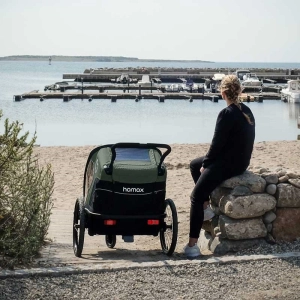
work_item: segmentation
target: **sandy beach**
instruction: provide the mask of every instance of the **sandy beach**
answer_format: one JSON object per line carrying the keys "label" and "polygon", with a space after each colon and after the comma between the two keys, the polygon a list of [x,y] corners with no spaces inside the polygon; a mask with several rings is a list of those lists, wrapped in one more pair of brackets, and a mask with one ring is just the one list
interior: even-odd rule
{"label": "sandy beach", "polygon": [[[80,147],[39,147],[35,148],[35,153],[39,155],[40,164],[50,163],[55,176],[55,187],[53,196],[54,200],[54,210],[73,210],[76,198],[82,194],[83,174],[87,158],[90,152],[96,146],[82,146]],[[192,159],[206,154],[210,144],[173,144],[171,154],[166,158],[166,162],[168,170],[167,187],[167,197],[173,199],[177,207],[179,222],[179,233],[177,247],[179,250],[186,242],[189,229],[189,196],[193,187],[193,182],[189,170],[189,163]],[[300,141],[277,141],[275,142],[260,142],[255,144],[251,162],[249,168],[251,170],[262,168],[268,168],[271,170],[280,167],[300,173]],[[151,247],[151,243],[143,243],[142,249],[147,249],[148,246]]]}

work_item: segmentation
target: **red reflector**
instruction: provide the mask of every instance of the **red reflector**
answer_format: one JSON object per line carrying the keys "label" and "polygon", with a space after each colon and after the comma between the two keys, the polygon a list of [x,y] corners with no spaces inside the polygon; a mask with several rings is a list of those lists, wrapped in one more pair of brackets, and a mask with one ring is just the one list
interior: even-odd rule
{"label": "red reflector", "polygon": [[116,220],[104,220],[104,224],[107,225],[116,225]]}
{"label": "red reflector", "polygon": [[149,225],[159,225],[159,220],[148,220],[147,223]]}

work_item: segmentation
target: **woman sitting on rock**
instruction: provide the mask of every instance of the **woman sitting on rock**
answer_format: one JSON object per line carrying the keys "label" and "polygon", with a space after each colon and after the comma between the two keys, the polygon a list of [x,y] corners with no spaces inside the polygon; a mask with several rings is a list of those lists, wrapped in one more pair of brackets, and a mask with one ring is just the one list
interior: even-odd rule
{"label": "woman sitting on rock", "polygon": [[190,258],[196,257],[201,254],[197,243],[203,222],[212,218],[214,215],[212,209],[208,206],[210,193],[225,180],[231,177],[239,175],[245,171],[249,165],[255,137],[255,119],[250,109],[238,100],[241,92],[241,86],[238,78],[234,75],[228,75],[223,78],[219,88],[222,96],[228,106],[219,113],[212,142],[208,152],[204,157],[197,158],[191,161],[190,166],[191,174],[195,183],[191,196],[190,223],[189,243],[184,248],[185,255]]}

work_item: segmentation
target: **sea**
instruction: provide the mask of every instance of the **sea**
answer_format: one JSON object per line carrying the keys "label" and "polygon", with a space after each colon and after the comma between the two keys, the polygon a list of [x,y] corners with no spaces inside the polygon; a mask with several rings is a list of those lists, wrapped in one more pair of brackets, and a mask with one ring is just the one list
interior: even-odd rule
{"label": "sea", "polygon": [[[219,112],[226,107],[225,101],[221,100],[217,103],[206,100],[196,100],[192,102],[184,100],[166,100],[163,104],[157,101],[144,99],[139,102],[132,100],[117,100],[116,104],[108,100],[95,100],[91,102],[81,99],[64,102],[60,99],[50,99],[42,102],[37,99],[29,99],[19,102],[13,102],[13,96],[34,90],[43,90],[46,85],[61,81],[63,73],[81,73],[88,68],[163,67],[208,68],[274,68],[293,69],[300,68],[300,63],[228,63],[224,62],[208,63],[168,62],[54,62],[49,66],[48,61],[43,62],[13,61],[0,61],[0,100],[3,116],[0,122],[0,134],[4,132],[4,121],[7,117],[11,121],[18,121],[23,124],[23,132],[29,132],[29,138],[36,132],[38,145],[45,146],[70,146],[99,145],[118,142],[163,143],[210,143],[212,139],[216,120]],[[300,114],[300,108],[298,104],[285,103],[279,100],[264,100],[264,103],[247,103],[256,118],[256,142],[283,140],[297,140],[300,136],[300,130],[297,125]]]}

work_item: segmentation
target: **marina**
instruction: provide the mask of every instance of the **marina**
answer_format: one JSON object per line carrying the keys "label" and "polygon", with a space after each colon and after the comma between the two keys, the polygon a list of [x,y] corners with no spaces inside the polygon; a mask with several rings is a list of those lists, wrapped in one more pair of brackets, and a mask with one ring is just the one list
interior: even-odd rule
{"label": "marina", "polygon": [[[110,69],[137,68],[137,63],[58,63],[53,61],[51,66],[42,62],[1,62],[0,79],[3,84],[0,94],[4,116],[12,120],[18,120],[24,124],[24,132],[29,131],[31,135],[36,131],[38,136],[37,144],[44,146],[63,145],[94,145],[113,142],[116,140],[127,141],[181,143],[210,143],[213,135],[213,130],[218,113],[226,106],[225,101],[221,100],[217,91],[213,92],[213,88],[203,91],[204,84],[194,82],[192,93],[187,90],[181,91],[174,91],[184,83],[158,83],[152,82],[152,88],[146,84],[130,83],[128,93],[128,84],[108,82],[85,82],[70,80],[62,80],[62,73],[79,73],[87,67],[106,67]],[[261,92],[247,89],[243,97],[246,105],[250,107],[256,117],[257,133],[256,142],[275,140],[295,140],[299,134],[297,123],[300,112],[300,106],[295,103],[286,103],[280,100],[280,84],[275,90],[275,85],[269,85],[265,83]],[[228,65],[230,70],[250,70],[262,66],[258,64],[240,64],[232,63]],[[300,68],[300,64],[289,65],[279,64],[266,64],[262,67],[274,70],[280,68]],[[254,96],[262,96],[263,102],[255,101]],[[13,101],[13,95],[20,96],[19,102]],[[158,90],[158,86],[167,88],[165,92]],[[150,62],[146,67],[151,70]],[[104,88],[99,93],[99,87]],[[216,64],[217,69],[222,65]],[[158,95],[163,102],[159,102]],[[214,79],[220,79],[217,75]]]}
{"label": "marina", "polygon": [[[192,102],[195,100],[209,100],[216,103],[221,97],[218,87],[225,74],[219,71],[226,71],[218,69],[219,73],[211,73],[218,71],[216,69],[204,72],[200,69],[182,69],[179,73],[178,68],[168,69],[142,68],[133,68],[127,69],[125,74],[123,69],[114,69],[110,70],[104,69],[86,69],[83,74],[63,74],[63,79],[69,79],[69,81],[58,82],[44,86],[44,91],[36,90],[18,95],[14,95],[14,101],[19,102],[26,99],[39,99],[43,101],[47,99],[63,99],[64,102],[68,102],[73,99],[87,99],[90,101],[97,99],[110,99],[112,103],[120,99],[133,99],[137,102],[143,99],[151,99],[163,102],[166,100],[176,100],[180,99]],[[272,99],[288,101],[288,97],[283,97],[281,91],[287,84],[289,78],[300,78],[300,71],[296,70],[289,70],[284,73],[283,70],[260,70],[254,73],[249,70],[241,70],[232,72],[240,79],[243,90],[240,100],[250,102],[252,101],[261,102],[265,99]]]}

